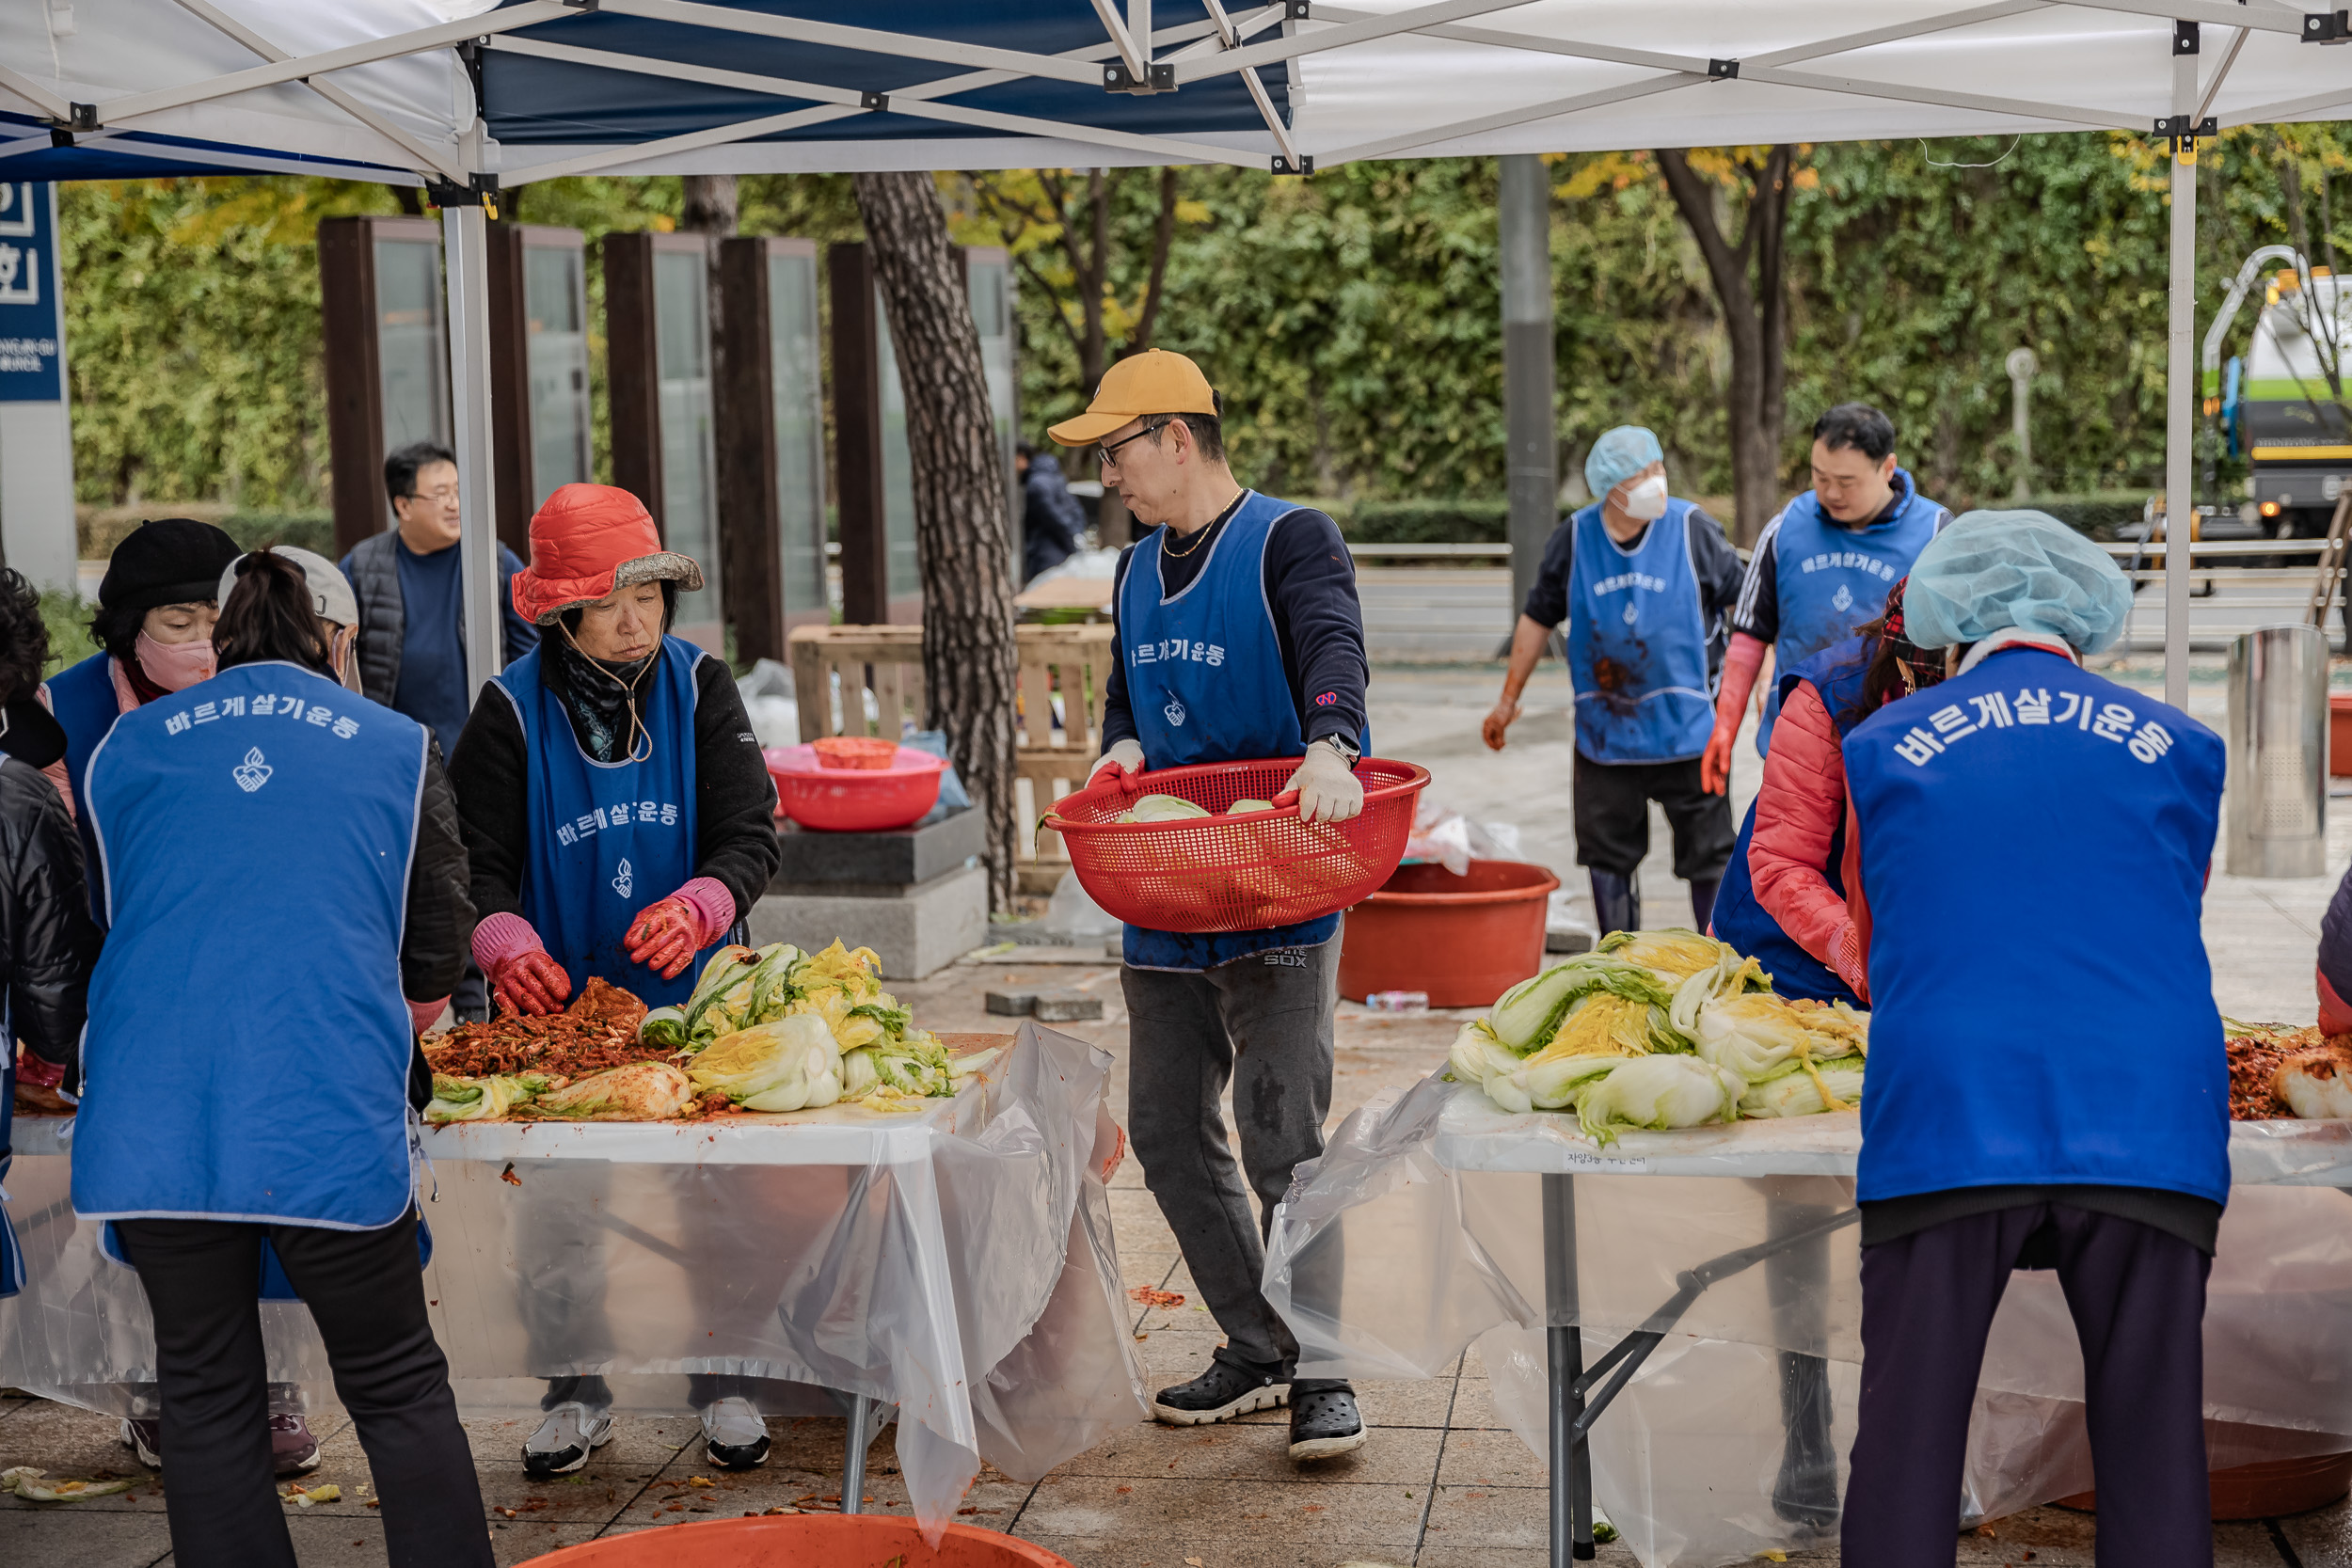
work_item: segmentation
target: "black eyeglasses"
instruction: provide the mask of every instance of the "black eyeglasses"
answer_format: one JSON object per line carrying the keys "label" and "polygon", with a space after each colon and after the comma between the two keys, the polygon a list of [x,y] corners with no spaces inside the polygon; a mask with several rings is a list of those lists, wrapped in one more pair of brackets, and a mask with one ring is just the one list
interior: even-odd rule
{"label": "black eyeglasses", "polygon": [[1170,421],[1164,418],[1155,422],[1148,423],[1144,429],[1118,441],[1101,445],[1096,449],[1098,464],[1104,467],[1117,467],[1117,460],[1115,454],[1120,448],[1149,436],[1155,436]]}

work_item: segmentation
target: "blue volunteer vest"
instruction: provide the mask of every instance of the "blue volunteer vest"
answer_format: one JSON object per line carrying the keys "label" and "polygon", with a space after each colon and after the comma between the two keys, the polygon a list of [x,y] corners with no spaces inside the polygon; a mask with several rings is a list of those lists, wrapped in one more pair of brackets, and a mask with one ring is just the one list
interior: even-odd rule
{"label": "blue volunteer vest", "polygon": [[[1921,496],[1910,472],[1899,468],[1894,479],[1899,502],[1892,516],[1857,531],[1841,527],[1821,513],[1816,493],[1808,490],[1792,499],[1782,511],[1773,540],[1778,616],[1774,668],[1789,672],[1819,651],[1851,636],[1856,628],[1883,614],[1887,594],[1950,515],[1945,507]],[[1769,698],[1757,733],[1757,753],[1765,754],[1780,704],[1777,689]]]}
{"label": "blue volunteer vest", "polygon": [[[1749,863],[1756,807],[1753,802],[1740,829],[1733,855],[1720,885],[1710,923],[1715,938],[1759,960],[1772,977],[1774,991],[1787,996],[1865,1006],[1834,972],[1790,938],[1756,897]],[[1848,712],[1859,699],[1876,641],[1853,637],[1820,652],[1778,678],[1775,695],[1785,698],[1800,681],[1814,686],[1841,738],[1855,726]],[[1823,874],[1832,889],[1845,897],[1842,871],[1844,828],[1842,819],[1834,832]]]}
{"label": "blue volunteer vest", "polygon": [[2226,768],[2223,741],[2185,714],[2043,651],[1997,651],[1967,673],[1883,708],[1851,733],[1843,748],[1872,927],[1868,963],[1875,1006],[1857,1194],[1863,1201],[1996,1184],[2099,1184],[2165,1189],[2226,1202],[2229,1073],[2199,917]]}
{"label": "blue volunteer vest", "polygon": [[53,713],[67,736],[66,764],[75,804],[76,828],[82,839],[93,917],[104,927],[104,893],[97,844],[83,800],[87,800],[87,776],[91,756],[116,722],[120,711],[110,671],[110,656],[103,651],[57,673],[45,683]]}
{"label": "blue volunteer vest", "polygon": [[193,1217],[367,1230],[396,1222],[413,1202],[406,1092],[413,1043],[398,967],[426,754],[423,727],[302,667],[270,661],[241,666],[122,717],[90,761],[85,804],[105,866],[110,931],[91,981],[83,1092],[72,1147],[72,1202],[85,1218]]}
{"label": "blue volunteer vest", "polygon": [[1688,528],[1693,503],[1674,499],[1630,550],[1608,534],[1597,501],[1573,515],[1574,544],[1568,599],[1570,620],[1567,652],[1575,697],[1576,748],[1588,760],[1600,763],[1659,763],[1693,759],[1703,752],[1714,724],[1708,652],[1709,629],[1690,552]]}
{"label": "blue volunteer vest", "polygon": [[623,938],[640,910],[682,887],[696,871],[695,670],[705,652],[679,638],[664,636],[659,661],[641,697],[640,718],[653,744],[645,761],[599,763],[582,752],[562,702],[541,678],[542,651],[535,649],[497,677],[494,683],[516,708],[528,752],[527,810],[531,832],[521,892],[522,911],[578,991],[593,974],[629,990],[654,1007],[685,1002],[703,965],[699,955],[674,980],[628,958]]}
{"label": "blue volunteer vest", "polygon": [[[1134,548],[1119,596],[1117,615],[1125,686],[1148,767],[1153,769],[1223,761],[1301,756],[1305,748],[1304,728],[1286,677],[1263,584],[1264,552],[1274,523],[1298,508],[1253,491],[1246,493],[1216,538],[1195,579],[1171,599],[1162,595],[1161,547],[1168,531],[1156,530]],[[1338,915],[1263,930],[1213,935],[1162,932],[1133,926],[1124,927],[1123,958],[1132,967],[1198,972],[1263,949],[1321,945],[1337,930]]]}

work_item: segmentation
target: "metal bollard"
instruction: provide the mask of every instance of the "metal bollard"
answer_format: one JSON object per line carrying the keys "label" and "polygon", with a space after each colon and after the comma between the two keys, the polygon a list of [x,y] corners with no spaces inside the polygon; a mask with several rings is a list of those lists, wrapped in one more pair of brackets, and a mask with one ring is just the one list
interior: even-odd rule
{"label": "metal bollard", "polygon": [[2242,635],[2233,642],[2228,673],[2229,731],[2227,817],[2228,870],[2233,875],[2255,878],[2309,878],[2326,873],[2326,831],[2328,642],[2324,631],[2299,625],[2264,627]]}

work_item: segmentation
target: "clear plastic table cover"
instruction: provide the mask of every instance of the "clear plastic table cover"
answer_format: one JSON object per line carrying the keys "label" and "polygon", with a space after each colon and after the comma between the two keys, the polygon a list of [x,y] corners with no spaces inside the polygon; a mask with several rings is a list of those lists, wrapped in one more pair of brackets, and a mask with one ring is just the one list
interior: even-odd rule
{"label": "clear plastic table cover", "polygon": [[[689,1408],[690,1380],[758,1378],[751,1396],[773,1414],[839,1409],[824,1390],[866,1396],[898,1410],[898,1453],[917,1517],[936,1538],[984,1461],[1028,1481],[1146,1415],[1099,1162],[1114,1145],[1104,1100],[1111,1058],[1085,1042],[1026,1023],[1005,1053],[955,1096],[913,1114],[882,1115],[853,1106],[714,1125],[608,1122],[456,1124],[421,1134],[430,1167],[420,1183],[433,1243],[426,1294],[465,1415],[535,1413],[548,1377],[604,1374],[620,1409],[669,1413]],[[126,1414],[153,1376],[151,1322],[135,1275],[99,1254],[99,1227],[74,1218],[64,1127],[18,1120],[8,1211],[27,1255],[27,1289],[0,1307],[0,1383],[103,1412]],[[271,1378],[301,1384],[313,1409],[332,1402],[330,1372],[307,1310],[297,1303],[262,1304]]]}
{"label": "clear plastic table cover", "polygon": [[[1502,1416],[1539,1456],[1548,1452],[1545,1295],[1540,1172],[1573,1175],[1579,1302],[1587,1365],[1675,1296],[1685,1270],[1851,1207],[1858,1117],[1828,1116],[1626,1136],[1604,1149],[1581,1135],[1571,1116],[1504,1113],[1478,1089],[1431,1077],[1401,1094],[1390,1090],[1348,1117],[1316,1164],[1300,1167],[1272,1226],[1265,1289],[1302,1343],[1298,1375],[1400,1379],[1440,1375],[1475,1344]],[[1734,1275],[1704,1291],[1591,1431],[1596,1499],[1647,1568],[1728,1563],[1820,1540],[1775,1513],[1772,1497],[1788,1440],[1781,1408],[1783,1352],[1825,1358],[1840,1495],[1860,1374],[1858,1226]],[[2230,1151],[2235,1185],[2223,1221],[2204,1324],[2208,1441],[2214,1466],[2352,1449],[2352,1122],[2236,1123]],[[1965,1497],[1969,1518],[1995,1517],[2092,1487],[2076,1338],[2054,1274],[2013,1275],[1988,1344],[1971,1431]]]}

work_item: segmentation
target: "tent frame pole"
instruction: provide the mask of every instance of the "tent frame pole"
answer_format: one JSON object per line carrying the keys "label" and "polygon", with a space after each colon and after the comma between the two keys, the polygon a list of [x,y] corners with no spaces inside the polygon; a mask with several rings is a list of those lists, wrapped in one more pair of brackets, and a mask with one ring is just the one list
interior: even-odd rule
{"label": "tent frame pole", "polygon": [[[2175,139],[2170,157],[2168,372],[2166,395],[2165,699],[2173,707],[2185,709],[2188,697],[2191,540],[2197,527],[2192,481],[2193,404],[2197,346],[2194,341],[2196,202],[2196,143],[2193,135]],[[2199,105],[2199,24],[2176,23],[2172,103],[2175,115],[2191,116]]]}
{"label": "tent frame pole", "polygon": [[487,211],[480,193],[469,192],[471,201],[446,196],[443,214],[453,444],[459,478],[461,521],[460,571],[469,692],[474,695],[503,668],[503,635],[494,492]]}

